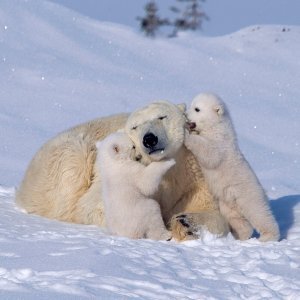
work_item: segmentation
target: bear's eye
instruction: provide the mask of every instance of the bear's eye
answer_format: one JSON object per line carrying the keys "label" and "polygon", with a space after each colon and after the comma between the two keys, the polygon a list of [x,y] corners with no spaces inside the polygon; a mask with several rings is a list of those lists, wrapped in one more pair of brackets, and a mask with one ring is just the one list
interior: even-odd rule
{"label": "bear's eye", "polygon": [[168,117],[166,116],[162,116],[157,119],[162,120]]}
{"label": "bear's eye", "polygon": [[200,109],[196,107],[195,110],[196,112],[200,112]]}
{"label": "bear's eye", "polygon": [[134,130],[137,129],[137,126],[134,126],[130,129]]}
{"label": "bear's eye", "polygon": [[133,145],[132,149],[136,149],[135,145]]}
{"label": "bear's eye", "polygon": [[120,150],[118,146],[116,145],[114,145],[113,148],[115,152],[115,153],[119,153]]}

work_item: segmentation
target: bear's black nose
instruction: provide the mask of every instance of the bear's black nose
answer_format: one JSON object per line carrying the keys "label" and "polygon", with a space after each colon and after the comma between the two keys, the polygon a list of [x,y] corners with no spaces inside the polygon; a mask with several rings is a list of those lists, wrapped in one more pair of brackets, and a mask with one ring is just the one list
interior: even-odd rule
{"label": "bear's black nose", "polygon": [[152,133],[151,132],[146,134],[145,134],[143,138],[143,145],[147,148],[153,148],[156,144],[157,146],[158,141],[158,137]]}

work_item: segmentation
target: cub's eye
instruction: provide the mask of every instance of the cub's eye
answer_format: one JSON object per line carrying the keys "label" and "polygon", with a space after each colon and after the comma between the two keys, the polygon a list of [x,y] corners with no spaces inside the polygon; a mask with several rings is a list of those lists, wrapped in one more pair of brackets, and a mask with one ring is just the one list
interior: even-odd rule
{"label": "cub's eye", "polygon": [[136,149],[135,145],[133,145],[132,149]]}
{"label": "cub's eye", "polygon": [[134,126],[130,129],[134,130],[137,129],[137,126]]}
{"label": "cub's eye", "polygon": [[200,112],[200,109],[196,107],[195,110],[196,112]]}
{"label": "cub's eye", "polygon": [[162,120],[168,117],[166,116],[162,116],[157,119]]}

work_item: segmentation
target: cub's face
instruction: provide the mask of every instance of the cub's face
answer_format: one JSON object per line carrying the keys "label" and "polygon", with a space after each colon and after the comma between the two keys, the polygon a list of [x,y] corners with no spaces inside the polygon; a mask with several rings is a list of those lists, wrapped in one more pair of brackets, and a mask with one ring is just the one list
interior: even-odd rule
{"label": "cub's face", "polygon": [[216,96],[212,94],[200,94],[193,100],[189,109],[187,113],[188,123],[191,131],[198,133],[202,130],[214,126],[220,122],[224,113],[224,103]]}
{"label": "cub's face", "polygon": [[97,143],[97,147],[100,152],[104,155],[114,160],[133,160],[136,155],[135,148],[134,144],[128,136],[127,134],[119,132],[117,132],[112,134],[107,137],[102,141]]}
{"label": "cub's face", "polygon": [[138,110],[130,115],[125,128],[126,132],[132,140],[136,147],[136,150],[142,160],[142,162],[146,164],[152,161],[158,161],[167,158],[172,158],[183,144],[184,138],[184,128],[186,120],[184,113],[185,107],[181,105],[177,106],[168,102],[157,102],[151,104],[144,108]]}

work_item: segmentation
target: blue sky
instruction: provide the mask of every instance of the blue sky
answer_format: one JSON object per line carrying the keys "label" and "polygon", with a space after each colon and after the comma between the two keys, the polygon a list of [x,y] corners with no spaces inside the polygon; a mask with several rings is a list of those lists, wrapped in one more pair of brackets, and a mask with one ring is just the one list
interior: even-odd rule
{"label": "blue sky", "polygon": [[[295,25],[300,25],[300,0],[207,0],[203,3],[203,7],[211,21],[203,23],[203,34],[211,36],[221,35],[231,33],[249,25],[266,24]],[[109,21],[127,25],[137,29],[139,25],[135,17],[143,15],[143,7],[148,0],[50,0],[79,12],[84,15],[103,21]],[[164,17],[173,15],[169,11],[170,5],[176,3],[176,0],[161,0],[156,2],[159,8],[160,15]]]}

